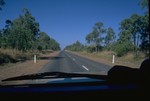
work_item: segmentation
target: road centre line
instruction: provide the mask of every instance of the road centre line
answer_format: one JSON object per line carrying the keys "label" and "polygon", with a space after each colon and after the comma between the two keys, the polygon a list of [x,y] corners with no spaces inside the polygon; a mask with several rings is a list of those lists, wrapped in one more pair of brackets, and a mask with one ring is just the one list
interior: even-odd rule
{"label": "road centre line", "polygon": [[81,66],[88,71],[89,71],[89,69],[83,65]]}

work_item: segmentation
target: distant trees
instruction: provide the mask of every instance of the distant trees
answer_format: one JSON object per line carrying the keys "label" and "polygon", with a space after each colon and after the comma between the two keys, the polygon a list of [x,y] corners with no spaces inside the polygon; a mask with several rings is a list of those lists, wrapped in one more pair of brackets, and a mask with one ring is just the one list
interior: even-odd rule
{"label": "distant trees", "polygon": [[83,45],[78,41],[77,41],[71,45],[66,46],[65,48],[66,50],[77,51],[81,51],[86,47]]}
{"label": "distant trees", "polygon": [[22,51],[24,52],[28,50],[36,50],[49,49],[58,50],[60,49],[59,45],[54,39],[50,38],[47,34],[43,32],[39,32],[39,23],[35,21],[35,19],[31,14],[27,8],[23,9],[23,14],[19,16],[19,17],[12,21],[8,20],[6,20],[6,23],[5,28],[3,28],[0,32],[0,47],[3,48],[10,48]]}
{"label": "distant trees", "polygon": [[40,32],[39,35],[39,39],[38,37],[35,43],[36,49],[41,50],[50,49],[50,37],[44,32]]}
{"label": "distant trees", "polygon": [[45,32],[41,32],[40,31],[39,36],[35,42],[34,43],[34,49],[36,49],[40,51],[43,50],[51,49],[52,50],[60,50],[59,42],[58,44],[56,41],[57,40],[53,40],[55,39],[49,37]]}
{"label": "distant trees", "polygon": [[[120,22],[119,33],[115,33],[113,29],[110,26],[108,29],[104,27],[103,23],[101,22],[96,23],[93,28],[92,32],[88,33],[85,38],[88,44],[87,46],[83,46],[87,48],[83,48],[82,50],[86,50],[86,51],[91,53],[93,52],[97,52],[101,49],[102,50],[106,50],[115,52],[117,56],[121,57],[129,52],[134,52],[135,59],[137,56],[138,58],[138,53],[139,51],[143,51],[144,52],[146,56],[148,56],[150,49],[150,40],[149,25],[149,21],[148,4],[148,0],[141,0],[139,4],[140,5],[142,9],[146,9],[146,11],[144,15],[133,14],[128,18],[125,19]],[[74,51],[82,48],[80,48],[76,46],[77,42],[74,44],[66,47],[66,48]]]}
{"label": "distant trees", "polygon": [[51,38],[50,39],[50,45],[49,45],[51,50],[60,50],[61,49],[59,44],[55,39]]}

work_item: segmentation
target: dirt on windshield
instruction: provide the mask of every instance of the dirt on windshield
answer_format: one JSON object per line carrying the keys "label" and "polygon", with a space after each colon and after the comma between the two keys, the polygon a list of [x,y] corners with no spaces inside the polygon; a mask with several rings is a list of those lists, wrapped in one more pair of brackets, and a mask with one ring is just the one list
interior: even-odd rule
{"label": "dirt on windshield", "polygon": [[0,66],[0,81],[7,78],[12,77],[24,75],[29,74],[37,73],[44,65],[48,63],[51,58],[52,57],[57,56],[59,52],[60,51],[55,52],[47,54],[43,54],[38,57],[36,58],[38,58],[35,64],[33,60],[28,60],[23,62],[19,62],[14,64],[9,64],[2,66]]}

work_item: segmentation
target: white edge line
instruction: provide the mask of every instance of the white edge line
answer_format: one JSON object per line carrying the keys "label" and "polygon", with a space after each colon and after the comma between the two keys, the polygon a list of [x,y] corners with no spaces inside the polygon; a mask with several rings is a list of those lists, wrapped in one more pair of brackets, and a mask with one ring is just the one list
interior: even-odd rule
{"label": "white edge line", "polygon": [[89,71],[89,69],[83,65],[81,66],[88,71]]}

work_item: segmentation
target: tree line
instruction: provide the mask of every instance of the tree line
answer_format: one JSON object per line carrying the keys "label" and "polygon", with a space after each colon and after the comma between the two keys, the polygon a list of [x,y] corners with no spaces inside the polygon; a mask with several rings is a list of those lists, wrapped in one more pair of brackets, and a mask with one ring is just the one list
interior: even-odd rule
{"label": "tree line", "polygon": [[[142,9],[146,9],[145,14],[143,15],[133,14],[128,18],[125,19],[120,22],[119,33],[115,33],[113,29],[114,28],[108,27],[110,28],[104,28],[104,26],[103,22],[97,22],[94,26],[92,31],[88,34],[87,34],[85,38],[88,44],[89,45],[83,45],[78,41],[75,43],[66,47],[65,49],[71,50],[75,51],[80,49],[81,50],[87,51],[91,53],[94,52],[98,52],[102,50],[114,51],[116,54],[116,55],[120,57],[128,53],[129,52],[134,52],[134,56],[136,57],[138,56],[138,52],[140,51],[144,52],[146,56],[148,56],[150,48],[150,40],[149,25],[148,0],[141,0],[139,4],[140,5]],[[80,43],[80,45],[78,44]]]}
{"label": "tree line", "polygon": [[[48,49],[53,50],[60,50],[60,47],[58,42],[54,39],[48,36],[48,34],[44,32],[40,32],[39,24],[32,15],[29,11],[28,9],[24,8],[22,12],[22,14],[20,14],[18,18],[14,19],[13,21],[9,20],[6,20],[6,23],[4,28],[0,30],[0,48],[7,48],[14,49],[25,52],[25,51],[32,50],[44,50]],[[1,0],[2,2],[4,1],[2,0]]]}

